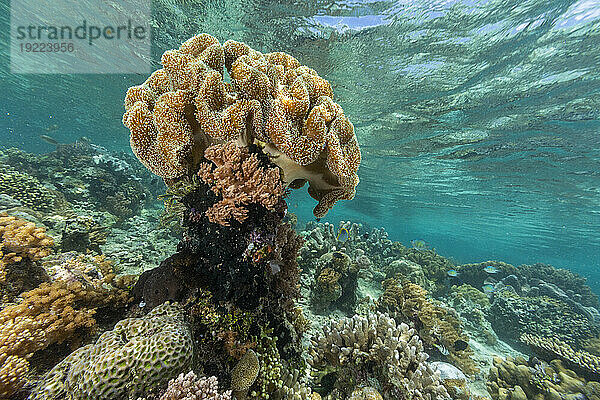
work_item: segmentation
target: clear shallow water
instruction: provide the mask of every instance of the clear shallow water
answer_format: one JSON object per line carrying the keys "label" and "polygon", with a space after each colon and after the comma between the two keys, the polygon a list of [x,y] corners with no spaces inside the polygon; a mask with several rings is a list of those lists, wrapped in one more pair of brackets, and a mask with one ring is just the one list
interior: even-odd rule
{"label": "clear shallow water", "polygon": [[[600,292],[600,140],[600,76],[600,1],[386,2],[382,1],[302,2],[158,0],[154,4],[153,60],[157,63],[163,51],[175,47],[195,33],[209,32],[220,40],[237,39],[263,51],[281,50],[291,53],[332,82],[336,98],[355,125],[363,153],[358,191],[355,200],[337,205],[325,219],[332,222],[351,219],[386,228],[394,240],[423,239],[445,255],[464,263],[495,258],[515,264],[541,262],[572,269],[590,278],[590,284]],[[51,151],[54,147],[39,140],[39,134],[47,134],[64,143],[83,136],[111,149],[128,149],[128,131],[121,125],[122,103],[126,89],[145,80],[146,75],[11,75],[8,69],[7,35],[2,36],[0,137],[3,144],[37,152]],[[294,193],[291,208],[307,221],[314,203],[304,193]],[[7,32],[8,5],[0,5],[1,21]]]}

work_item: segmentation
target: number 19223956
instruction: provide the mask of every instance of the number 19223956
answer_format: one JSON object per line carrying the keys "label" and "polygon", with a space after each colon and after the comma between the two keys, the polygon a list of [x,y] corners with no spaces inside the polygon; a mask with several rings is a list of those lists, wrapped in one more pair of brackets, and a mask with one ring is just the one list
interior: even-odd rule
{"label": "number 19223956", "polygon": [[57,43],[35,42],[31,43],[27,42],[25,43],[20,43],[20,52],[37,53],[62,52],[74,52],[74,43]]}

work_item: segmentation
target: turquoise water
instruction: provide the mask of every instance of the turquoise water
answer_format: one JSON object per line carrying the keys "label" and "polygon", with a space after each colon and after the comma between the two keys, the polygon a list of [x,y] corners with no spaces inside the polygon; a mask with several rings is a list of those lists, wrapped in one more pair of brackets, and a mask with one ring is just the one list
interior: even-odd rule
{"label": "turquoise water", "polygon": [[[542,262],[568,268],[590,278],[590,284],[600,291],[600,171],[600,76],[600,1],[348,1],[344,2],[190,1],[161,0],[154,2],[154,19],[158,27],[153,38],[153,62],[158,62],[161,53],[199,32],[209,32],[220,40],[237,39],[263,51],[280,50],[294,54],[302,63],[313,67],[333,85],[336,98],[355,125],[363,156],[356,199],[339,205],[327,216],[327,221],[356,220],[386,228],[392,238],[406,242],[420,238],[459,262],[499,259],[516,264]],[[128,133],[121,123],[123,95],[129,86],[143,82],[145,75],[13,75],[8,71],[7,36],[2,36],[0,136],[3,144],[34,152],[50,152],[54,147],[38,139],[44,132],[65,143],[82,136],[110,149],[128,150]],[[298,206],[294,211],[308,221],[312,204],[304,194],[294,193]],[[8,5],[2,2],[2,26],[7,26]]]}
{"label": "turquoise water", "polygon": [[[122,46],[134,60],[149,61],[150,70],[131,74],[112,73],[120,59],[89,57],[107,73],[21,74],[11,70],[10,35],[0,35],[0,398],[14,400],[126,400],[160,400],[183,380],[209,377],[240,398],[263,399],[316,400],[354,400],[373,392],[386,400],[447,399],[442,394],[463,383],[456,400],[549,397],[554,386],[560,398],[600,399],[600,78],[600,0],[547,1],[535,0],[462,1],[290,0],[152,0],[150,56]],[[223,144],[201,114],[203,101],[243,107],[257,99],[269,118],[296,101],[279,78],[280,61],[254,54],[264,69],[247,84],[241,71],[248,60],[229,39],[242,42],[263,53],[286,51],[331,83],[333,96],[355,128],[362,155],[355,199],[339,202],[316,224],[313,209],[317,203],[304,188],[286,191],[290,154],[272,135],[267,138],[240,124],[240,131],[256,136],[251,145]],[[222,102],[213,100],[214,70],[202,76],[202,91],[178,85],[198,82],[199,69],[183,80],[176,64],[165,63],[163,88],[150,85],[130,91],[126,118],[135,138],[138,116],[154,113],[135,156],[130,145],[130,130],[122,124],[127,89],[143,83],[161,64],[161,55],[204,31],[220,42],[212,49],[241,68],[210,63],[207,49],[191,57],[185,48],[168,54],[183,65],[217,70],[232,84]],[[348,189],[330,163],[343,118],[338,111],[319,158],[302,171],[316,190],[314,170],[326,166],[325,178]],[[156,141],[170,150],[177,140],[155,138],[189,125],[193,142],[169,160],[164,147],[152,154]],[[309,108],[329,104],[328,98],[313,101],[317,78],[292,67],[285,76],[310,94]],[[34,0],[0,1],[0,27],[8,34],[15,5],[28,3],[32,15],[47,11]],[[251,90],[264,75],[281,86],[262,98]],[[235,379],[250,370],[249,386],[237,393]],[[101,0],[109,8],[122,12],[120,0]],[[175,95],[197,95],[178,106]],[[503,367],[512,368],[510,380],[497,373]],[[99,0],[81,0],[76,4],[84,9]],[[306,114],[283,121],[302,122]]]}
{"label": "turquoise water", "polygon": [[[230,38],[241,40],[260,50],[278,49],[292,53],[333,83],[337,99],[355,124],[364,159],[360,172],[361,183],[355,200],[337,207],[327,220],[356,219],[386,228],[396,240],[424,239],[446,255],[462,260],[502,259],[513,263],[543,262],[572,269],[589,277],[591,284],[600,289],[600,276],[593,275],[600,261],[599,105],[600,79],[598,75],[600,28],[599,2],[595,1],[548,2],[497,1],[485,2],[308,2],[272,5],[267,2],[229,2],[157,1],[154,18],[162,25],[155,37],[155,57],[195,33],[205,31],[222,40]],[[3,144],[35,152],[51,151],[54,147],[37,139],[39,134],[47,131],[59,141],[68,142],[83,135],[112,150],[128,148],[128,131],[121,125],[122,97],[127,88],[144,80],[143,76],[87,75],[11,75],[5,54],[2,64],[1,134]],[[298,214],[308,217],[310,205],[300,197]],[[3,35],[2,49],[6,54],[7,38]],[[8,15],[5,3],[2,16]]]}

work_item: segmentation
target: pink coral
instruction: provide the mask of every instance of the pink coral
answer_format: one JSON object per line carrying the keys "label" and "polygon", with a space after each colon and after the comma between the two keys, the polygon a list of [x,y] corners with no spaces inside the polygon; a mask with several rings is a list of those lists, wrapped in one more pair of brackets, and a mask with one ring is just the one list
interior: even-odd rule
{"label": "pink coral", "polygon": [[194,372],[190,371],[185,376],[182,372],[176,379],[171,380],[165,393],[161,396],[159,400],[231,400],[231,391],[227,391],[219,394],[218,389],[218,381],[215,376],[198,378]]}
{"label": "pink coral", "polygon": [[246,148],[239,148],[233,141],[225,144],[210,146],[205,153],[205,157],[215,165],[208,163],[202,163],[199,168],[198,175],[204,182],[211,186],[211,190],[216,194],[222,196],[221,200],[207,210],[206,214],[210,221],[216,223],[227,226],[231,217],[242,223],[247,218],[248,210],[243,206],[253,203],[260,204],[272,212],[285,192],[278,168],[262,168],[256,154],[250,154]]}

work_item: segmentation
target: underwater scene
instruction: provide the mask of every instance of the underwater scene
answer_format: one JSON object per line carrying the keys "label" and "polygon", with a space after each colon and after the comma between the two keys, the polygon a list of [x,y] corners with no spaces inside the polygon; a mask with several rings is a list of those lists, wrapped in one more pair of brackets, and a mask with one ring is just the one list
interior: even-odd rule
{"label": "underwater scene", "polygon": [[0,235],[0,400],[484,400],[600,400],[600,0],[79,0],[13,0],[0,3],[0,23],[7,34],[0,36]]}

